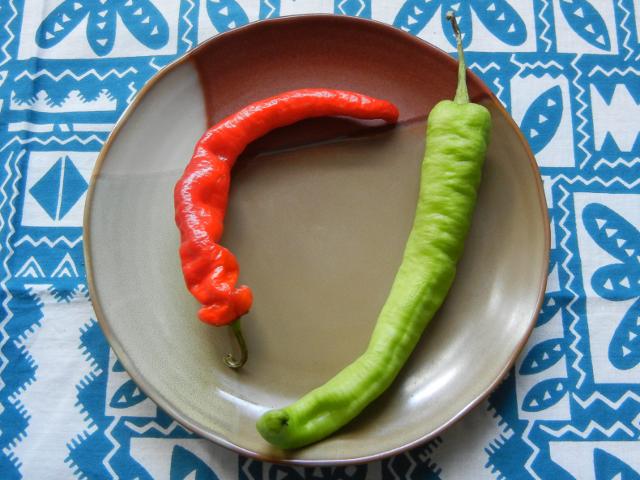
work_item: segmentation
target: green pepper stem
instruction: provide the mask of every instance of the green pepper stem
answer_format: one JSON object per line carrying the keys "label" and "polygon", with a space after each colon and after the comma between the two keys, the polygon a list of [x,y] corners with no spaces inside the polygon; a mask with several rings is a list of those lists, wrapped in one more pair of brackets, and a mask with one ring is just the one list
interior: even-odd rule
{"label": "green pepper stem", "polygon": [[466,81],[466,67],[462,43],[462,36],[453,11],[449,11],[447,14],[447,18],[451,23],[456,39],[459,65],[458,70],[458,81],[456,93],[454,100],[455,102],[460,104],[469,103],[469,98]]}
{"label": "green pepper stem", "polygon": [[246,363],[248,356],[247,346],[242,333],[240,320],[239,318],[230,324],[231,328],[240,350],[240,359],[238,360],[234,357],[232,353],[228,353],[223,357],[223,361],[226,366],[232,369],[239,369]]}

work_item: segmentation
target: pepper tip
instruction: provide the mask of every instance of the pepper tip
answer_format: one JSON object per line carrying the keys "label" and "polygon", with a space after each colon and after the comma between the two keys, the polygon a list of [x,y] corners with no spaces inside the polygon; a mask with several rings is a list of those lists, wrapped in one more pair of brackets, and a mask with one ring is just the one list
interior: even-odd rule
{"label": "pepper tip", "polygon": [[271,410],[264,413],[257,421],[256,427],[261,436],[270,443],[278,447],[287,449],[293,446],[290,442],[287,434],[290,418],[288,414],[282,410]]}

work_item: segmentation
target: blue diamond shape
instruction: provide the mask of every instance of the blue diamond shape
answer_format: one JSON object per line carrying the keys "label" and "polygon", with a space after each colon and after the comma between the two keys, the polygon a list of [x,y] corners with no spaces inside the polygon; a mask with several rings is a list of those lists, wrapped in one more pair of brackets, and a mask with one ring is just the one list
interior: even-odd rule
{"label": "blue diamond shape", "polygon": [[77,202],[89,186],[69,157],[65,156],[59,158],[56,162],[33,186],[29,191],[34,198],[53,220],[60,220],[66,215]]}
{"label": "blue diamond shape", "polygon": [[358,16],[362,13],[366,6],[365,2],[362,0],[344,0],[337,4],[340,11],[334,13],[342,13],[346,15]]}

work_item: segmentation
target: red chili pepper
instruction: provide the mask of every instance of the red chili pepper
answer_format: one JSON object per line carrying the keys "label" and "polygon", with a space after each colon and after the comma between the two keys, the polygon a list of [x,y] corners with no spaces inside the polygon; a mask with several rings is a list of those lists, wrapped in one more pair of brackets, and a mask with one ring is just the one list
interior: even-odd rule
{"label": "red chili pepper", "polygon": [[[347,116],[363,119],[381,119],[389,123],[396,123],[399,110],[390,102],[376,99],[354,92],[323,89],[301,89],[287,92],[253,103],[210,128],[197,143],[193,156],[174,190],[175,220],[181,234],[180,254],[185,281],[189,290],[203,306],[197,315],[204,322],[219,326],[228,325],[249,311],[252,303],[252,292],[247,286],[236,286],[239,272],[237,260],[231,252],[217,243],[223,232],[223,221],[227,206],[230,180],[230,171],[236,159],[248,144],[272,130],[308,118],[326,116]],[[239,324],[234,330],[239,340]]]}

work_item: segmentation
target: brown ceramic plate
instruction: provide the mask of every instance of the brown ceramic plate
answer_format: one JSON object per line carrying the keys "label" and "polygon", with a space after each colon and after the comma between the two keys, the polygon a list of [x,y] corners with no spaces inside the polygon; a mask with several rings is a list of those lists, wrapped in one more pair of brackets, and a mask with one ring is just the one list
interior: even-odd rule
{"label": "brown ceramic plate", "polygon": [[[473,226],[454,287],[396,382],[355,421],[327,440],[297,451],[284,452],[268,446],[255,431],[255,420],[267,409],[283,406],[327,380],[362,352],[397,269],[415,210],[427,113],[438,100],[453,97],[457,64],[447,54],[414,37],[380,23],[339,16],[303,16],[258,22],[212,39],[159,72],[136,97],[104,147],[94,173],[86,206],[85,249],[91,293],[98,318],[115,352],[140,387],[161,407],[192,431],[248,456],[310,465],[371,460],[402,451],[436,435],[475,405],[500,381],[523,346],[534,323],[544,291],[549,247],[549,230],[543,192],[536,164],[520,132],[489,90],[474,75],[469,76],[471,97],[491,109],[494,131]],[[383,130],[375,124],[327,118],[283,129],[252,145],[234,170],[224,244],[238,255],[242,282],[252,286],[256,303],[243,321],[251,357],[239,373],[223,367],[221,357],[232,345],[230,333],[196,321],[197,304],[185,290],[177,254],[178,234],[173,221],[173,187],[207,125],[249,103],[284,90],[315,86],[349,89],[394,101],[402,112],[398,127]]]}

